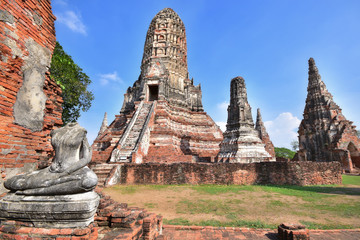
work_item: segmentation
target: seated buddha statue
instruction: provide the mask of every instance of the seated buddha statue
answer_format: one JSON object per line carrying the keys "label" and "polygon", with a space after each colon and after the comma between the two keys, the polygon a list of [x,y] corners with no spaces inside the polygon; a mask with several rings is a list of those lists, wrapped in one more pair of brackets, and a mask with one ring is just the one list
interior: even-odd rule
{"label": "seated buddha statue", "polygon": [[92,152],[86,137],[87,131],[77,123],[68,123],[64,127],[51,131],[51,143],[55,151],[55,156],[50,166],[46,168],[28,173],[15,176],[5,181],[4,186],[8,189],[19,195],[60,195],[81,193],[90,191],[94,189],[97,183],[97,175],[90,169],[86,165],[90,162],[91,158]]}

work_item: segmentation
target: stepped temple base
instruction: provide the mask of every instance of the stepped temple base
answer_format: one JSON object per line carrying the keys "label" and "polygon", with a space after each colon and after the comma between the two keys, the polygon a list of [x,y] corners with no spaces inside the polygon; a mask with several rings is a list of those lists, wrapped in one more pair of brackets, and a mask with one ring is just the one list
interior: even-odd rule
{"label": "stepped temple base", "polygon": [[0,221],[9,220],[13,220],[25,222],[28,222],[31,226],[43,228],[64,228],[87,227],[94,220],[94,216],[100,200],[99,196],[93,191],[84,193],[68,195],[42,196],[31,196],[17,195],[13,193],[9,193],[0,200]]}

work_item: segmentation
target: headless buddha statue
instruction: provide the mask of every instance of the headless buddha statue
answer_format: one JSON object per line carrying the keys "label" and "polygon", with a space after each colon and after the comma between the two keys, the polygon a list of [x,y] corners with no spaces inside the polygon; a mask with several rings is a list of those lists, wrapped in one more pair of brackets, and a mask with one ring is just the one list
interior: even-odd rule
{"label": "headless buddha statue", "polygon": [[92,153],[86,137],[86,130],[77,123],[68,123],[67,125],[51,132],[51,143],[55,151],[55,156],[51,165],[47,168],[24,174],[15,176],[7,180],[4,184],[6,188],[20,195],[58,195],[82,193],[93,190],[97,183],[97,177],[95,173],[86,166],[90,162]]}

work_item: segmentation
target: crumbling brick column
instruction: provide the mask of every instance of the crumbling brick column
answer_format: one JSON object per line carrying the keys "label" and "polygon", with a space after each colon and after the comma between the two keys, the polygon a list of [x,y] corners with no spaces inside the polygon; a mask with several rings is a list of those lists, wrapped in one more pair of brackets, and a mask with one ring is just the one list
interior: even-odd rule
{"label": "crumbling brick column", "polygon": [[52,157],[53,151],[50,142],[50,131],[62,125],[61,116],[62,112],[61,103],[62,105],[61,89],[50,77],[48,70],[51,60],[51,56],[56,42],[54,24],[55,17],[52,12],[49,0],[15,0],[11,1],[0,0],[0,168],[1,172],[0,185],[0,193],[2,189],[3,178],[8,178],[18,173],[32,170],[47,165]]}

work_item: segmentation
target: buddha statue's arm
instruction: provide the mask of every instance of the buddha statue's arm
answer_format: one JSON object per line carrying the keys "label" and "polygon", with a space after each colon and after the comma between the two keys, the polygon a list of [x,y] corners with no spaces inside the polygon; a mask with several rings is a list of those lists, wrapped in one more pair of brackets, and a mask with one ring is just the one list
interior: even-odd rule
{"label": "buddha statue's arm", "polygon": [[82,156],[79,161],[77,161],[69,166],[66,170],[65,168],[64,174],[70,174],[81,168],[85,166],[91,161],[91,157],[92,153],[91,148],[88,142],[86,137],[85,136],[82,142],[82,146],[80,154],[80,156]]}

